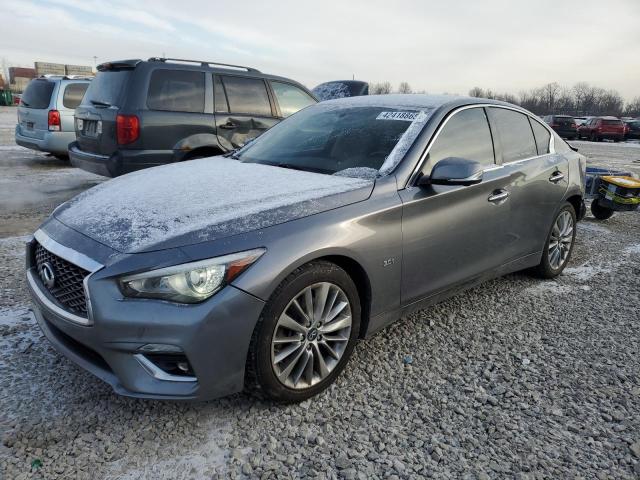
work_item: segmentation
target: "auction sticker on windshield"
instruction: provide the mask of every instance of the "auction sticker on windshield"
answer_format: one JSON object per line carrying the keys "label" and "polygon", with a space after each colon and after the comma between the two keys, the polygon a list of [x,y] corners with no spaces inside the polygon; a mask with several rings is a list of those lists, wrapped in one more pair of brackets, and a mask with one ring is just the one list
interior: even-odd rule
{"label": "auction sticker on windshield", "polygon": [[412,122],[417,119],[420,112],[414,111],[382,111],[376,118],[376,120],[393,120],[408,121]]}

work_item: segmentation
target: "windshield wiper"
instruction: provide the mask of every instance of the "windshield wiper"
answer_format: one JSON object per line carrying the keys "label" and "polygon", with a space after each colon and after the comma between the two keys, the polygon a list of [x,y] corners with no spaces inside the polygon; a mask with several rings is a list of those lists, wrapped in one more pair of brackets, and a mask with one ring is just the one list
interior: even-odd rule
{"label": "windshield wiper", "polygon": [[94,106],[101,107],[110,107],[113,106],[109,103],[97,100],[90,100],[90,101]]}
{"label": "windshield wiper", "polygon": [[277,163],[272,165],[283,168],[309,172],[326,174],[329,172],[325,169],[318,168],[306,166],[308,167],[305,167],[288,163]]}
{"label": "windshield wiper", "polygon": [[24,100],[21,99],[22,106],[23,105],[27,107],[31,106],[30,105],[29,103],[24,101]]}

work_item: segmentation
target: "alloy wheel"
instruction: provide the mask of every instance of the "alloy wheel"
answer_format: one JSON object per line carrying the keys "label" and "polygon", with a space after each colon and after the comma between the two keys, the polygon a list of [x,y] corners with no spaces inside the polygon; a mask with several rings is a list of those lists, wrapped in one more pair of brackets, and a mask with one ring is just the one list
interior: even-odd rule
{"label": "alloy wheel", "polygon": [[324,380],[339,363],[349,342],[352,325],[352,316],[351,305],[345,293],[338,285],[328,282],[320,282],[307,287],[294,296],[283,311],[278,320],[271,341],[271,356],[272,368],[280,383],[289,388],[298,389],[308,388]]}
{"label": "alloy wheel", "polygon": [[560,269],[567,260],[570,252],[573,241],[574,223],[572,215],[567,211],[563,211],[557,218],[553,226],[548,246],[548,257],[550,266],[555,270]]}

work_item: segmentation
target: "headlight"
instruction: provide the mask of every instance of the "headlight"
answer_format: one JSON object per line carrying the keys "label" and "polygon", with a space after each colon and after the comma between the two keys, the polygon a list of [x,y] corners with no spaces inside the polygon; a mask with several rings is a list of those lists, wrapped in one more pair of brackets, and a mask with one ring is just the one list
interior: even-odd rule
{"label": "headlight", "polygon": [[157,298],[182,303],[195,303],[200,302],[210,297],[230,282],[257,260],[266,250],[261,248],[196,262],[169,267],[124,277],[120,281],[121,290],[126,297]]}

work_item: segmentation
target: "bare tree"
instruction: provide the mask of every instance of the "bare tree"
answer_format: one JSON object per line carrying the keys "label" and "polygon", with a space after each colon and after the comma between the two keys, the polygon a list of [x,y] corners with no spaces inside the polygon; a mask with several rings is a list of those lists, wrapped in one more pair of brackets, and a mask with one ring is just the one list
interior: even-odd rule
{"label": "bare tree", "polygon": [[391,83],[387,81],[383,82],[370,84],[369,90],[370,94],[375,95],[387,94],[391,93],[392,89]]}
{"label": "bare tree", "polygon": [[625,108],[624,113],[626,116],[635,117],[639,117],[640,115],[640,97],[635,97],[631,102],[627,104]]}
{"label": "bare tree", "polygon": [[403,94],[408,94],[412,93],[412,90],[408,82],[401,82],[399,85],[398,89],[398,93]]}
{"label": "bare tree", "polygon": [[483,89],[479,87],[473,87],[468,93],[469,97],[485,98],[485,93]]}

